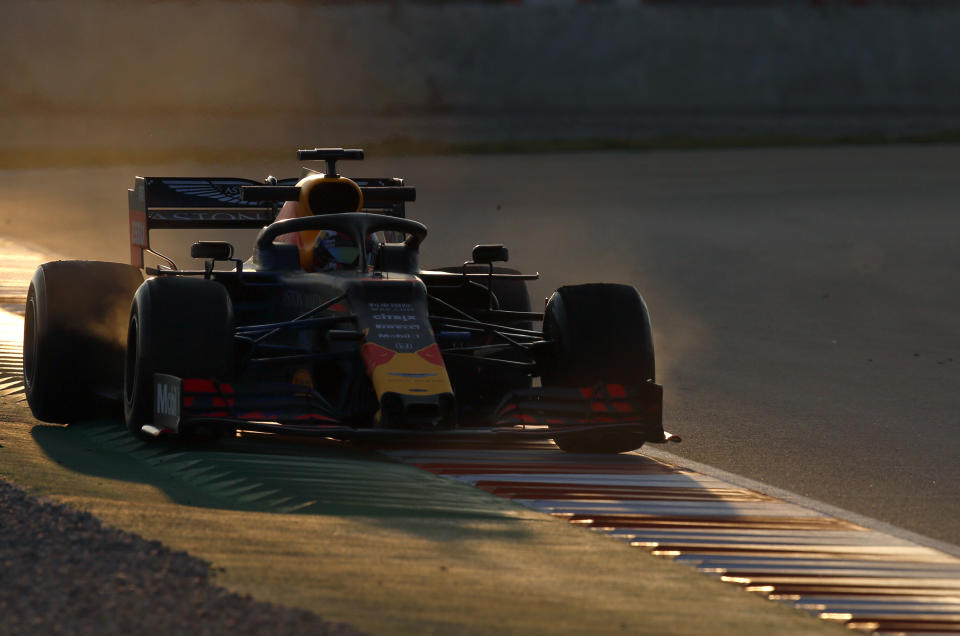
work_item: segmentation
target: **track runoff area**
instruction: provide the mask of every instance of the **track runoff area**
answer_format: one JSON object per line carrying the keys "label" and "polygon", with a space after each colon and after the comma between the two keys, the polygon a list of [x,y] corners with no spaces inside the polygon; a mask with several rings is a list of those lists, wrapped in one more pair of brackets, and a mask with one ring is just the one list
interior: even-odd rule
{"label": "track runoff area", "polygon": [[[585,532],[600,532],[770,599],[785,603],[854,630],[883,634],[960,633],[960,550],[889,526],[655,450],[611,456],[573,455],[560,452],[550,442],[496,443],[458,442],[436,445],[397,446],[381,451],[388,457],[451,480],[463,483],[582,527]],[[36,265],[47,259],[41,253],[0,240],[0,400],[24,403],[22,379],[22,311],[29,279]]]}

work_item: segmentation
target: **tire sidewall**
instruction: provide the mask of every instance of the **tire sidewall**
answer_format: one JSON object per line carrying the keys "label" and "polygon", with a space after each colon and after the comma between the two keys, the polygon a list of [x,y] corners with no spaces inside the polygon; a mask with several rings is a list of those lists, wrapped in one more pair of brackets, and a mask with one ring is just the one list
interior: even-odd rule
{"label": "tire sidewall", "polygon": [[48,371],[47,378],[58,371],[50,365],[56,365],[57,361],[43,345],[42,336],[48,332],[48,324],[45,305],[46,296],[42,273],[39,269],[29,287],[25,311],[24,331],[23,372],[25,393],[29,404],[35,416],[44,420],[44,406],[54,401],[41,374],[41,368]]}
{"label": "tire sidewall", "polygon": [[148,421],[152,396],[152,381],[146,382],[145,378],[152,379],[154,371],[147,350],[150,341],[144,337],[142,314],[149,314],[149,286],[145,283],[138,292],[132,305],[128,329],[128,335],[124,366],[123,387],[124,420],[129,431],[139,437],[143,437],[141,426]]}

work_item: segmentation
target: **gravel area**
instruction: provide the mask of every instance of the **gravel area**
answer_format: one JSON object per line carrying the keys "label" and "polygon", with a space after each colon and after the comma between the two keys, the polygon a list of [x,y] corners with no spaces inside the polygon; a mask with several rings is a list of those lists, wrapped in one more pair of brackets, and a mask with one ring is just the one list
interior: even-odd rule
{"label": "gravel area", "polygon": [[93,516],[62,505],[30,497],[22,489],[0,480],[0,634],[125,634],[150,632],[160,634],[320,634],[351,635],[361,633],[345,623],[330,623],[311,613],[261,602],[231,592],[208,581],[209,563],[183,552],[172,551],[163,544],[105,526]]}

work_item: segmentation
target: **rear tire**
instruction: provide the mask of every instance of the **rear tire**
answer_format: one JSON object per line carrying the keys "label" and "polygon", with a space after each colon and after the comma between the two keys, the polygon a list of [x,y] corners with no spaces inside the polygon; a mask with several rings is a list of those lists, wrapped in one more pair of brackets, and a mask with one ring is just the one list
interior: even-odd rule
{"label": "rear tire", "polygon": [[[531,377],[527,371],[471,364],[467,361],[459,361],[448,366],[448,371],[460,411],[460,422],[466,425],[480,425],[487,421],[491,412],[508,392],[531,387]],[[496,309],[508,311],[529,312],[531,307],[526,281],[519,279],[493,279],[492,290],[497,300]],[[434,294],[464,311],[487,309],[486,281],[476,281],[482,288],[472,285],[458,295],[451,294],[446,296],[437,290],[430,290]],[[495,324],[529,330],[534,329],[530,320],[490,320]],[[517,361],[528,361],[527,356],[519,351],[511,349],[498,354],[498,358]],[[472,274],[489,272],[487,265],[467,265],[467,272]],[[517,269],[496,266],[493,271],[497,274],[521,274]],[[463,271],[463,266],[438,267],[436,271],[459,273]],[[490,339],[490,343],[502,341]]]}
{"label": "rear tire", "polygon": [[[636,385],[655,380],[655,362],[651,326],[646,306],[638,291],[631,286],[612,284],[588,284],[560,287],[548,300],[544,321],[544,337],[555,342],[554,356],[544,367],[541,377],[543,386],[570,387],[590,387],[600,384]],[[646,439],[642,434],[629,431],[591,431],[556,435],[554,443],[565,452],[615,454],[640,448]]]}
{"label": "rear tire", "polygon": [[130,311],[123,379],[124,415],[127,428],[134,435],[143,440],[142,426],[152,420],[153,379],[154,373],[164,373],[183,378],[231,379],[234,368],[234,348],[233,337],[234,319],[232,302],[224,286],[214,281],[186,278],[150,278],[138,289]]}
{"label": "rear tire", "polygon": [[[498,302],[497,309],[512,311],[529,312],[531,306],[526,281],[521,279],[492,279],[492,290]],[[472,309],[487,309],[486,281],[477,281],[478,286],[473,286],[473,294],[464,294],[460,297],[445,298],[444,294],[440,294],[441,298],[468,312]],[[492,322],[523,329],[533,329],[531,321],[501,320]],[[488,273],[488,266],[472,264],[467,266],[467,274]],[[512,268],[496,266],[492,269],[494,274],[520,274],[520,271]],[[434,270],[451,273],[463,273],[463,265],[437,268]],[[476,307],[469,307],[474,302],[481,303]]]}
{"label": "rear tire", "polygon": [[42,264],[35,272],[28,290],[24,319],[23,372],[26,397],[34,417],[42,421],[64,423],[111,413],[120,397],[127,316],[134,294],[144,280],[140,270],[127,264],[90,261],[56,261]]}

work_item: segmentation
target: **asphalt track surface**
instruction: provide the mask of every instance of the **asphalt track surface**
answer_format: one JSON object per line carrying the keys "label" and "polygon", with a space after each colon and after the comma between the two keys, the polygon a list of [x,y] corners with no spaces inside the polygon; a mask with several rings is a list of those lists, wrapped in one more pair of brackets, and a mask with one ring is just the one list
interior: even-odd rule
{"label": "asphalt track surface", "polygon": [[[500,241],[511,247],[512,265],[544,274],[532,290],[535,299],[564,283],[606,281],[636,284],[650,305],[657,340],[659,379],[666,389],[666,428],[685,437],[672,451],[698,461],[954,544],[960,543],[960,347],[958,279],[960,268],[960,148],[947,146],[890,147],[418,158],[367,161],[363,168],[342,167],[345,174],[403,175],[420,193],[409,213],[432,228],[421,258],[425,266],[465,261],[473,244]],[[146,166],[1,173],[0,231],[9,238],[22,239],[71,257],[127,260],[126,191],[134,174],[249,176],[296,174],[296,163],[286,165],[202,166]]]}

